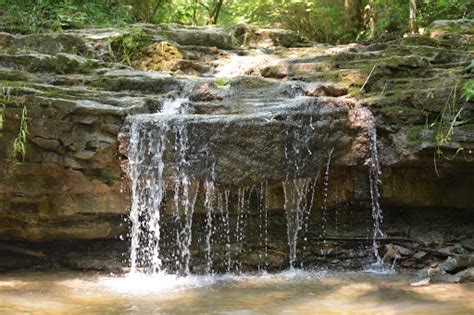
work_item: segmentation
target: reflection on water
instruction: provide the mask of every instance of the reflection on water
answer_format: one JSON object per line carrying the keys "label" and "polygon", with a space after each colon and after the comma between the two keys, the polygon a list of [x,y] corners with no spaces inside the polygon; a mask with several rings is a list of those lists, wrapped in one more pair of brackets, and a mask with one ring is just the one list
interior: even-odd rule
{"label": "reflection on water", "polygon": [[306,272],[293,270],[274,275],[252,275],[192,276],[179,278],[174,275],[157,274],[152,277],[139,274],[131,274],[123,276],[102,275],[72,272],[29,272],[1,274],[0,279],[0,313],[65,313],[69,314],[82,313],[164,313],[180,314],[203,313],[274,314],[284,313],[297,314],[371,314],[375,313],[384,314],[406,313],[413,314],[472,314],[474,310],[474,285],[438,284],[422,287],[409,287],[409,274],[376,275],[359,272]]}

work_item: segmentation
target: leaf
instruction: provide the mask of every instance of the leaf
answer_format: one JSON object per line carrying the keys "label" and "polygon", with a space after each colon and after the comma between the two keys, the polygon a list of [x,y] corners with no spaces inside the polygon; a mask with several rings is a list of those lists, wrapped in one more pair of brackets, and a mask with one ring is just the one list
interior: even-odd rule
{"label": "leaf", "polygon": [[220,89],[230,89],[231,82],[230,81],[228,78],[217,78],[214,82],[215,86]]}

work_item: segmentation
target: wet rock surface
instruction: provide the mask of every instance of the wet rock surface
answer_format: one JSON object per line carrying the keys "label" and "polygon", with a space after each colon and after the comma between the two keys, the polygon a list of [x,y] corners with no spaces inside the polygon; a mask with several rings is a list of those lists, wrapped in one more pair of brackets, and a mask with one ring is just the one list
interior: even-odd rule
{"label": "wet rock surface", "polygon": [[[370,139],[366,114],[373,118],[377,129],[379,158],[382,166],[381,203],[387,214],[383,225],[386,237],[380,244],[383,259],[404,268],[420,268],[461,255],[472,255],[472,223],[474,175],[472,150],[474,146],[473,104],[459,97],[462,85],[473,76],[465,71],[472,59],[472,20],[435,22],[426,36],[410,36],[387,43],[337,46],[310,43],[288,31],[259,29],[245,25],[199,28],[170,25],[133,25],[129,30],[105,29],[72,31],[61,34],[37,34],[24,36],[0,33],[0,108],[3,122],[0,131],[0,239],[8,245],[1,250],[15,261],[24,260],[24,267],[59,264],[81,269],[117,269],[128,262],[119,257],[128,249],[126,240],[107,257],[94,255],[119,236],[127,236],[128,225],[123,221],[130,209],[127,173],[130,124],[139,121],[144,130],[157,130],[155,116],[169,100],[186,99],[180,106],[182,116],[166,120],[169,126],[168,137],[173,141],[174,129],[185,121],[189,136],[189,172],[194,182],[203,183],[213,170],[218,186],[237,196],[238,186],[253,186],[268,181],[277,187],[270,194],[274,233],[267,254],[269,269],[280,269],[288,264],[288,249],[281,182],[293,178],[318,178],[312,215],[314,231],[309,232],[307,244],[300,248],[302,260],[309,266],[359,268],[371,261],[371,222],[368,171]],[[129,34],[131,28],[142,30],[146,40],[129,64],[120,62],[108,52],[109,39]],[[65,252],[57,258],[30,255],[7,246],[19,241],[27,248],[38,246],[42,254],[55,241],[102,244],[87,252],[60,243]],[[261,264],[260,241],[249,236],[249,247],[244,251],[236,247],[234,251],[252,269]],[[12,147],[26,106],[28,130],[25,156],[18,155]],[[323,176],[329,152],[333,152],[330,171],[328,195],[323,199]],[[439,132],[452,123],[455,129],[449,141],[439,142]],[[177,152],[171,145],[164,155],[165,166],[172,166]],[[193,250],[197,273],[204,263],[199,244]],[[460,279],[472,279],[472,266],[466,265],[455,273],[464,272]],[[343,221],[348,218],[364,218],[354,226],[337,224]],[[338,222],[323,233],[321,220]],[[3,260],[2,268],[15,268],[11,261]],[[216,269],[225,269],[224,262],[215,261]],[[196,216],[203,215],[203,209],[196,209]],[[443,152],[435,160],[433,152]]]}

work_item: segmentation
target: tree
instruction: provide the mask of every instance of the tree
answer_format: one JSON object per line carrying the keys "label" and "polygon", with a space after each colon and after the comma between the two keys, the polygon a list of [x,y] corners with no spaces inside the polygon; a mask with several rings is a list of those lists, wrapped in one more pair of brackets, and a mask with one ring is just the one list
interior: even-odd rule
{"label": "tree", "polygon": [[416,20],[417,12],[417,7],[416,0],[409,0],[409,29],[411,33],[413,33],[417,32]]}
{"label": "tree", "polygon": [[203,7],[204,7],[207,12],[208,15],[207,20],[205,24],[207,25],[212,24],[217,24],[218,18],[224,2],[224,0],[217,0],[215,1],[197,1],[197,3]]}
{"label": "tree", "polygon": [[146,23],[152,22],[159,8],[164,4],[165,0],[127,0],[128,4],[132,6],[134,13],[136,19],[141,22],[148,22]]}
{"label": "tree", "polygon": [[345,28],[348,33],[357,33],[361,29],[362,23],[362,0],[344,0],[344,12]]}
{"label": "tree", "polygon": [[373,0],[368,0],[368,2],[364,9],[364,26],[369,32],[369,37],[371,37],[375,35],[376,29],[376,16],[374,10],[374,4]]}

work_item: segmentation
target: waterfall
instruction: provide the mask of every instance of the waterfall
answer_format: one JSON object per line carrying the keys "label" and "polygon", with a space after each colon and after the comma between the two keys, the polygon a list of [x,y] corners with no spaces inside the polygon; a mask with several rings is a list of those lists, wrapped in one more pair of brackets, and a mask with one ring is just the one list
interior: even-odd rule
{"label": "waterfall", "polygon": [[329,152],[326,164],[323,182],[323,200],[321,208],[322,221],[321,230],[321,238],[323,238],[324,242],[326,242],[325,237],[326,239],[327,217],[327,201],[329,190],[329,177],[330,167],[333,151],[334,153],[334,148],[332,148]]}
{"label": "waterfall", "polygon": [[[132,272],[136,272],[138,268],[145,268],[149,272],[155,273],[161,271],[160,246],[160,218],[163,198],[165,193],[163,172],[164,168],[163,157],[166,146],[166,134],[168,129],[167,125],[158,121],[153,129],[148,130],[141,129],[139,124],[132,124],[130,133],[129,166],[129,171],[131,182],[131,186],[132,202],[130,214],[130,220],[132,225],[131,232],[131,268]],[[149,139],[149,141],[143,141],[144,138]]]}
{"label": "waterfall", "polygon": [[[267,204],[268,196],[268,180],[261,183],[259,191],[259,237],[258,241],[259,245],[259,262],[258,271],[267,271],[268,267],[268,202]],[[262,252],[262,247],[263,249],[263,255]]]}
{"label": "waterfall", "polygon": [[[297,258],[297,251],[298,235],[303,226],[304,221],[302,220],[311,212],[313,196],[315,187],[315,181],[311,178],[304,178],[302,179],[294,179],[283,183],[284,200],[285,198],[284,206],[287,218],[287,229],[289,252],[289,258],[290,268],[294,268]],[[310,193],[311,197],[307,198]]]}
{"label": "waterfall", "polygon": [[383,220],[382,210],[379,203],[380,194],[379,192],[380,178],[379,180],[380,172],[380,167],[378,159],[377,144],[377,137],[376,130],[375,121],[372,120],[369,126],[370,146],[370,158],[368,162],[369,166],[369,179],[370,189],[372,208],[372,216],[374,221],[373,234],[373,247],[374,255],[376,259],[376,265],[382,265],[382,259],[379,255],[377,238],[385,236],[384,235],[381,229],[381,224]]}
{"label": "waterfall", "polygon": [[[140,268],[149,273],[157,273],[162,271],[162,263],[160,247],[161,235],[161,213],[164,207],[163,203],[166,191],[164,172],[164,154],[169,142],[167,135],[171,128],[166,119],[178,112],[185,100],[180,98],[175,100],[168,100],[163,104],[162,113],[158,114],[160,119],[153,120],[148,128],[143,128],[142,123],[139,117],[131,120],[129,152],[129,173],[131,184],[132,205],[129,218],[131,222],[131,272],[137,272]],[[184,213],[184,224],[181,230],[177,235],[177,242],[180,248],[180,259],[186,273],[189,273],[189,268],[192,216],[198,187],[194,187],[194,193],[190,195],[189,179],[185,170],[187,163],[185,159],[185,154],[187,147],[187,140],[186,127],[184,121],[178,123],[173,131],[176,135],[176,145],[179,161],[176,165],[175,190],[174,202],[176,214],[176,221],[180,222],[180,208]]]}
{"label": "waterfall", "polygon": [[212,248],[211,239],[213,231],[213,227],[212,216],[214,211],[213,207],[214,197],[214,182],[208,179],[205,183],[205,199],[204,204],[206,211],[206,216],[205,220],[206,224],[205,233],[205,242],[206,248],[205,246],[206,256],[206,273],[212,273]]}
{"label": "waterfall", "polygon": [[[221,270],[239,273],[246,271],[245,259],[250,256],[257,262],[259,271],[271,270],[269,252],[274,244],[269,232],[269,211],[282,208],[286,221],[286,234],[288,249],[288,260],[290,268],[303,267],[301,252],[307,249],[309,234],[326,238],[330,167],[335,154],[335,146],[321,146],[331,150],[324,152],[314,152],[315,141],[325,141],[328,135],[315,133],[312,116],[303,124],[295,117],[290,117],[285,121],[271,123],[282,125],[284,129],[280,135],[284,141],[280,151],[284,175],[276,181],[263,178],[258,181],[255,175],[235,186],[227,186],[220,183],[218,169],[222,167],[211,142],[203,147],[195,147],[195,122],[198,118],[187,112],[188,101],[184,99],[166,100],[159,113],[130,116],[128,160],[132,202],[130,214],[131,230],[131,271],[148,273],[173,272],[187,276],[194,271],[212,274]],[[361,108],[362,120],[369,123],[367,131],[370,142],[370,155],[367,161],[369,168],[370,192],[374,224],[373,241],[374,254],[379,264],[382,260],[377,249],[377,239],[383,236],[381,228],[382,212],[379,203],[379,179],[380,169],[377,154],[377,139],[374,119],[368,110]],[[321,173],[322,179],[321,226],[309,227],[312,208],[316,199],[316,187]],[[282,188],[283,200],[269,196],[269,191]],[[212,117],[212,122],[221,118]],[[226,125],[226,120],[218,120]]]}

